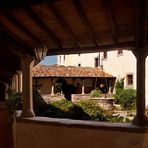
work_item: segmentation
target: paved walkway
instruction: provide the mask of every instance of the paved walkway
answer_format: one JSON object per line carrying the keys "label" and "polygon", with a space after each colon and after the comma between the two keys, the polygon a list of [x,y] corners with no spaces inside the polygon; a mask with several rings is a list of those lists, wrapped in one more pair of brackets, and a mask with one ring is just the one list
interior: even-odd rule
{"label": "paved walkway", "polygon": [[5,108],[5,105],[0,105],[0,148],[13,148],[12,131],[11,125],[8,117],[8,114]]}

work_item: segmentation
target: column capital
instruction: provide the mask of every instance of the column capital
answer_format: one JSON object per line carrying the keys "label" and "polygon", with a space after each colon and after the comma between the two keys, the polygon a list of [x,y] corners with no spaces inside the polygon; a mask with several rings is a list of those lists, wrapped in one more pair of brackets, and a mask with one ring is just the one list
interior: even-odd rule
{"label": "column capital", "polygon": [[16,72],[18,75],[23,73],[22,72],[21,70],[17,70]]}
{"label": "column capital", "polygon": [[33,65],[35,60],[34,56],[26,55],[24,56],[22,56],[21,59],[21,63],[24,64],[26,65],[24,66],[31,65],[29,64],[33,62]]}
{"label": "column capital", "polygon": [[136,48],[132,50],[133,53],[137,59],[140,58],[146,58],[148,54],[148,50],[145,48]]}

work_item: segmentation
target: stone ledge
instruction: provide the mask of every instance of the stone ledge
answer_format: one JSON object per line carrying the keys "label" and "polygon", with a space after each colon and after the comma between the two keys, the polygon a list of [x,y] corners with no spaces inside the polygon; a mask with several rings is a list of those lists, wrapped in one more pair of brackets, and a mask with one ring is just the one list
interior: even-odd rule
{"label": "stone ledge", "polygon": [[62,126],[72,128],[92,129],[105,130],[118,131],[123,132],[140,133],[148,133],[148,126],[138,126],[134,125],[131,123],[113,123],[97,121],[89,121],[81,120],[63,119],[56,118],[38,117],[35,117],[31,118],[17,118],[16,122],[24,123],[35,124],[43,125],[48,126]]}

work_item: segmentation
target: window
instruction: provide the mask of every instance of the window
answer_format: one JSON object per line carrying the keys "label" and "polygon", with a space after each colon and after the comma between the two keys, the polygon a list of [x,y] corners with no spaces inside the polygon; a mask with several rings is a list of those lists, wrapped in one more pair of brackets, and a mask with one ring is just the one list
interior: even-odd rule
{"label": "window", "polygon": [[61,56],[59,56],[59,61],[61,64]]}
{"label": "window", "polygon": [[65,54],[64,56],[64,62],[65,60]]}
{"label": "window", "polygon": [[107,51],[104,51],[103,54],[103,59],[106,59],[107,57]]}
{"label": "window", "polygon": [[78,66],[81,67],[81,64],[79,62]]}
{"label": "window", "polygon": [[117,53],[118,55],[122,55],[123,54],[123,50],[122,49],[118,49]]}
{"label": "window", "polygon": [[95,67],[98,67],[99,65],[99,58],[95,58]]}
{"label": "window", "polygon": [[128,74],[127,77],[127,85],[133,85],[133,74]]}

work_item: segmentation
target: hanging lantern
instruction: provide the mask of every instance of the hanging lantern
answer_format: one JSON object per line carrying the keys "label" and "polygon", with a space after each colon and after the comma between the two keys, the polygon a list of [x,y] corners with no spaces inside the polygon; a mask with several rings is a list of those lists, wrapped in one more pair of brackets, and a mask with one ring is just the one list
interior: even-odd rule
{"label": "hanging lantern", "polygon": [[104,84],[102,82],[100,85],[100,88],[104,88]]}
{"label": "hanging lantern", "polygon": [[[46,55],[48,50],[47,46],[42,43],[42,29],[40,26],[39,34],[40,32],[39,36],[40,34],[40,41],[41,43],[34,48],[35,56],[36,54],[36,59],[40,61],[44,59]],[[41,4],[40,11],[41,15],[40,13],[40,19],[44,19],[42,17],[42,12],[43,14],[42,10],[43,12],[42,7],[42,3]]]}
{"label": "hanging lantern", "polygon": [[47,53],[48,49],[45,45],[40,44],[40,45],[37,46],[34,50],[36,57],[36,59],[41,61],[42,60],[44,59]]}

